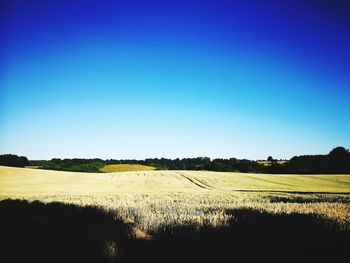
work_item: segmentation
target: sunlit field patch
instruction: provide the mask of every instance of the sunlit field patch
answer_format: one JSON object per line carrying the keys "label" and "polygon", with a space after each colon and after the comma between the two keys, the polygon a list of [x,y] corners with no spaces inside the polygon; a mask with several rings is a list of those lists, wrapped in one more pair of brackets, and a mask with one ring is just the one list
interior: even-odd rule
{"label": "sunlit field patch", "polygon": [[100,171],[108,173],[113,172],[117,172],[136,171],[144,171],[155,170],[156,168],[151,166],[136,164],[113,164],[109,165],[105,165],[102,169],[101,167]]}

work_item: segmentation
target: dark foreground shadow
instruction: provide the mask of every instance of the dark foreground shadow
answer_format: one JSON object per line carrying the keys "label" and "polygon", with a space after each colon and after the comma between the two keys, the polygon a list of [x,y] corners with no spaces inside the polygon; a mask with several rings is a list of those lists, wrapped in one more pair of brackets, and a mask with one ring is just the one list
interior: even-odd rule
{"label": "dark foreground shadow", "polygon": [[273,215],[252,210],[244,209],[229,211],[234,217],[227,227],[216,229],[208,227],[197,228],[193,226],[180,227],[168,226],[153,235],[153,240],[138,240],[128,236],[129,227],[113,215],[92,207],[81,208],[76,206],[53,203],[47,205],[37,202],[15,201],[8,200],[0,202],[0,262],[151,262],[155,263],[166,262],[263,262],[347,262],[349,258],[348,249],[350,242],[350,230],[340,230],[336,225],[313,216],[299,215]]}
{"label": "dark foreground shadow", "polygon": [[209,227],[198,230],[191,226],[178,228],[166,229],[162,232],[157,234],[153,242],[140,244],[137,250],[142,251],[137,254],[126,253],[134,257],[130,262],[141,262],[143,258],[152,259],[152,262],[247,262],[293,262],[297,263],[304,262],[347,262],[349,255],[350,235],[349,231],[341,230],[328,222],[312,216],[300,215],[273,215],[245,209],[230,211],[236,218],[230,222],[229,226],[218,229],[214,229]]}
{"label": "dark foreground shadow", "polygon": [[76,262],[111,262],[111,258],[115,260],[118,248],[115,244],[123,243],[127,237],[127,227],[122,221],[115,219],[113,215],[93,207],[81,207],[58,203],[53,203],[45,204],[38,202],[29,203],[26,201],[5,200],[0,202],[0,262]]}

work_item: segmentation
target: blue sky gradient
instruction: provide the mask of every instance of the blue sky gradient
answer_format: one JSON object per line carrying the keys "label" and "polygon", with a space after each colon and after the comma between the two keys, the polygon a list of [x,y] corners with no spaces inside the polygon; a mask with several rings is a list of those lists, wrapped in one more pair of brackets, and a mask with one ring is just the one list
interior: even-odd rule
{"label": "blue sky gradient", "polygon": [[263,159],[270,155],[276,158],[289,158],[295,155],[325,153],[340,145],[348,148],[350,144],[350,4],[345,1],[102,1],[6,1],[1,1],[0,86],[0,153],[13,153],[27,156],[31,159],[70,158],[74,157],[127,158],[167,157],[176,158],[203,156]]}

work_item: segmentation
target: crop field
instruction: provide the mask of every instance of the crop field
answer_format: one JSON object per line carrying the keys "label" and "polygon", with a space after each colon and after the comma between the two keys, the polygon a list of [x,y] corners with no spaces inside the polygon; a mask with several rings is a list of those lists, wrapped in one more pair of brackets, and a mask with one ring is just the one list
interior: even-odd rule
{"label": "crop field", "polygon": [[[265,161],[257,161],[258,163],[264,166],[270,166],[274,163],[273,162],[264,160]],[[276,164],[278,164],[282,165],[286,163],[287,162],[282,160],[278,160],[277,159]]]}
{"label": "crop field", "polygon": [[56,201],[65,203],[81,205],[92,205],[117,214],[125,221],[133,225],[135,232],[145,236],[166,226],[187,225],[212,226],[216,227],[223,226],[232,218],[232,214],[225,212],[230,209],[247,208],[274,214],[311,214],[332,220],[344,228],[350,228],[350,175],[286,175],[252,174],[199,171],[143,171],[100,173],[84,173],[53,171],[24,168],[15,168],[0,166],[0,200],[13,199],[39,200],[45,203]]}
{"label": "crop field", "polygon": [[118,172],[137,171],[144,171],[155,170],[156,168],[151,166],[136,164],[113,164],[109,165],[105,165],[102,169],[101,167],[100,171],[108,173],[113,172]]}

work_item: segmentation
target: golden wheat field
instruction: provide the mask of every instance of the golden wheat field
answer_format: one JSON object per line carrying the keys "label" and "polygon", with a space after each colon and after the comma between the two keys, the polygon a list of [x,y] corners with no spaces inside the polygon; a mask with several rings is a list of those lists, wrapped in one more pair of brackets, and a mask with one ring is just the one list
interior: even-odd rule
{"label": "golden wheat field", "polygon": [[146,232],[156,230],[165,225],[182,225],[191,224],[221,226],[226,224],[231,218],[230,213],[225,213],[228,209],[243,208],[251,208],[261,211],[267,211],[273,213],[290,213],[313,214],[330,219],[347,229],[350,225],[350,175],[286,175],[252,174],[199,171],[144,171],[101,173],[83,173],[41,170],[25,168],[15,168],[0,166],[0,200],[7,199],[16,199],[37,200],[45,202],[51,202],[55,201],[83,205],[94,205],[115,212],[127,222],[133,224],[136,229]]}
{"label": "golden wheat field", "polygon": [[107,172],[105,173],[116,172],[137,171],[142,171],[155,170],[156,168],[151,166],[136,164],[112,164],[110,165],[106,165],[99,170],[102,172]]}

